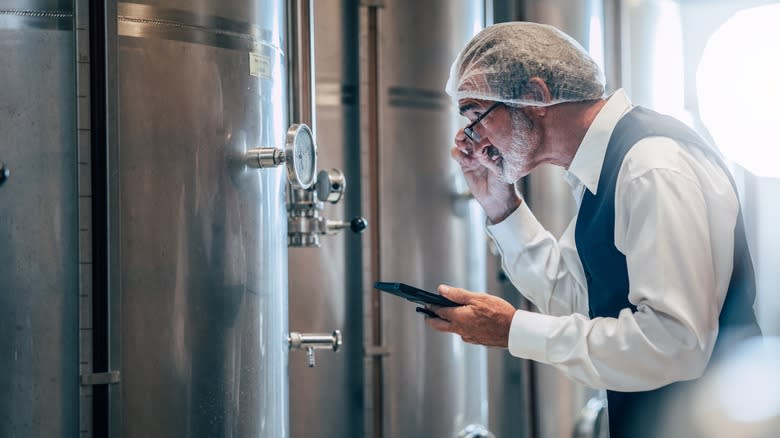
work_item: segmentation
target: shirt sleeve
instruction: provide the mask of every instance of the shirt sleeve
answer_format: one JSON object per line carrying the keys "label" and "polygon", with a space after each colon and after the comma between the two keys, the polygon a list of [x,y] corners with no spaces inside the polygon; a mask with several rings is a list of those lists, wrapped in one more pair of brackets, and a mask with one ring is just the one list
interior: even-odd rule
{"label": "shirt sleeve", "polygon": [[[707,192],[703,191],[701,174],[690,165],[675,159],[679,154],[671,153],[672,166],[646,166],[631,162],[627,156],[621,171],[616,199],[616,245],[626,256],[630,281],[628,299],[638,310],[623,309],[617,318],[589,318],[581,314],[553,316],[517,310],[510,329],[509,350],[513,355],[553,365],[578,381],[592,387],[623,391],[649,390],[677,381],[700,377],[708,362],[718,333],[719,312],[726,294],[733,261],[733,232],[738,210],[735,194],[722,171],[710,169],[708,175],[721,174],[715,182],[707,181]],[[679,152],[679,145],[669,150]]]}
{"label": "shirt sleeve", "polygon": [[487,226],[487,232],[494,241],[501,256],[503,270],[516,288],[543,313],[553,315],[566,315],[576,312],[587,314],[588,307],[586,286],[583,269],[577,253],[573,236],[575,221],[571,221],[559,241],[539,223],[524,201],[510,216],[500,223]]}

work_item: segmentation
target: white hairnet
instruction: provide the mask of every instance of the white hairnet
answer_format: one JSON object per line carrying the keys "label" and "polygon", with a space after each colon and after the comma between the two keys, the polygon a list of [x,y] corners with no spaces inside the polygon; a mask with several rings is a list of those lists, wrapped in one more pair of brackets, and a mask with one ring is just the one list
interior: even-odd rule
{"label": "white hairnet", "polygon": [[[559,103],[597,99],[604,97],[605,81],[603,72],[579,43],[553,26],[527,22],[512,22],[488,26],[472,38],[453,63],[445,91],[456,101],[466,98],[496,101],[523,106],[547,106]],[[548,102],[528,88],[529,79],[535,77],[542,79],[550,90],[552,100]]]}

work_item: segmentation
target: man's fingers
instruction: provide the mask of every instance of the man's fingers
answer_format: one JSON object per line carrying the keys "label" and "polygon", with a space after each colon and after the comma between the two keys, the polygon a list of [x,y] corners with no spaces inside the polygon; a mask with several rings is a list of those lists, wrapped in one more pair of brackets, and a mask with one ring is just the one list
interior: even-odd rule
{"label": "man's fingers", "polygon": [[443,284],[438,286],[437,291],[443,296],[456,303],[465,305],[469,303],[472,298],[475,294],[464,289],[457,288]]}
{"label": "man's fingers", "polygon": [[501,169],[497,166],[496,162],[491,159],[488,154],[484,152],[484,148],[477,153],[473,154],[475,155],[474,160],[478,162],[482,166],[488,169],[495,175],[501,175]]}
{"label": "man's fingers", "polygon": [[432,328],[438,331],[445,332],[452,332],[453,330],[452,323],[446,320],[439,318],[426,317],[425,319],[427,324]]}
{"label": "man's fingers", "polygon": [[459,164],[464,172],[468,172],[480,169],[483,166],[478,159],[471,154],[463,151],[456,147],[451,148],[451,155],[454,160]]}

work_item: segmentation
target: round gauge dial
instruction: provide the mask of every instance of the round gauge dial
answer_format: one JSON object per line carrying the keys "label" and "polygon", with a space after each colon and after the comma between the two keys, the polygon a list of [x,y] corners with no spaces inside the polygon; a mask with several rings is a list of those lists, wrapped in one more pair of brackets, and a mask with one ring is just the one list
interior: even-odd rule
{"label": "round gauge dial", "polygon": [[311,188],[314,183],[316,178],[317,156],[317,149],[310,128],[304,124],[294,124],[288,129],[285,150],[286,163],[288,178],[289,182],[296,188],[307,189]]}

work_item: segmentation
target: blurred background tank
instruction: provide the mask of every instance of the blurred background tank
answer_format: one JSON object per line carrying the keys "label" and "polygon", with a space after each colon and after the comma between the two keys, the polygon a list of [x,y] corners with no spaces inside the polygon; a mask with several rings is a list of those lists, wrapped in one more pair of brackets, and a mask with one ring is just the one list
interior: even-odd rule
{"label": "blurred background tank", "polygon": [[[88,261],[88,254],[79,252],[79,196],[85,193],[78,180],[79,152],[76,142],[76,94],[74,16],[74,2],[57,0],[13,0],[0,4],[0,52],[3,56],[0,72],[0,138],[0,166],[9,172],[0,186],[0,358],[0,436],[76,437],[78,433],[79,364],[78,295],[81,262]],[[0,181],[7,175],[1,170]]]}
{"label": "blurred background tank", "polygon": [[476,203],[468,198],[460,170],[449,154],[454,134],[465,122],[443,90],[452,62],[465,43],[485,25],[485,7],[482,1],[385,1],[382,8],[368,8],[363,32],[366,54],[364,142],[363,195],[372,227],[366,243],[365,299],[369,310],[367,325],[370,400],[367,406],[374,436],[391,437],[424,436],[438,437],[487,436],[487,361],[485,348],[466,344],[457,336],[432,331],[409,302],[371,290],[373,281],[401,281],[432,291],[442,283],[484,292],[486,252],[482,215]]}

